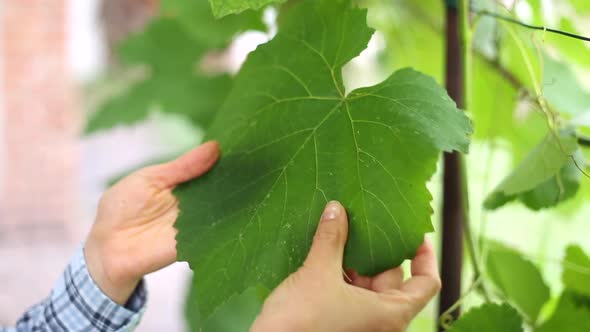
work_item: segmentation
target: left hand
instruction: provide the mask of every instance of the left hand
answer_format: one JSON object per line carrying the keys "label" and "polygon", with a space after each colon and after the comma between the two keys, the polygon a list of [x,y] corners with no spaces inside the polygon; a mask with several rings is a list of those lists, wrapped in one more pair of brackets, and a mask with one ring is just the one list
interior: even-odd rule
{"label": "left hand", "polygon": [[178,231],[173,227],[179,212],[177,199],[171,192],[179,184],[198,177],[207,172],[216,162],[220,154],[217,142],[208,142],[171,162],[142,169],[123,179],[107,191],[100,200],[96,220],[88,236],[85,247],[85,257],[90,274],[101,290],[114,301],[119,304],[124,305],[133,292],[144,275],[161,269],[175,262],[177,257],[175,236]]}

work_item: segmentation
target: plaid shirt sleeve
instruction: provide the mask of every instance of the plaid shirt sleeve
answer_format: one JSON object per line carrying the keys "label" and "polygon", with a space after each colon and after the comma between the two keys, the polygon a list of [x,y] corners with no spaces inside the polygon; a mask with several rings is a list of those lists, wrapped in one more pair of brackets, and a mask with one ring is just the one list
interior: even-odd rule
{"label": "plaid shirt sleeve", "polygon": [[134,330],[138,323],[145,309],[147,294],[143,280],[139,285],[125,306],[118,305],[109,298],[100,290],[88,273],[82,247],[77,252],[54,288],[49,298],[34,306],[19,320],[14,328],[0,328],[0,332],[76,332],[80,331],[105,332],[121,332]]}

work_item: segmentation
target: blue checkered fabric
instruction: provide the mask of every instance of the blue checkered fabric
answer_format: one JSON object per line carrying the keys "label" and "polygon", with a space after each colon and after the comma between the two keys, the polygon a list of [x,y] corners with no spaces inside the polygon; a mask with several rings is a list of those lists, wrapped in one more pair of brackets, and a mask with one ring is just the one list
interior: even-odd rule
{"label": "blue checkered fabric", "polygon": [[147,294],[143,280],[139,285],[125,306],[115,303],[100,290],[91,277],[87,269],[82,247],[76,253],[70,263],[52,291],[50,296],[42,302],[34,306],[17,322],[16,327],[4,328],[0,327],[0,332],[92,332],[96,331],[105,332],[116,332],[131,331],[135,329],[145,309]]}

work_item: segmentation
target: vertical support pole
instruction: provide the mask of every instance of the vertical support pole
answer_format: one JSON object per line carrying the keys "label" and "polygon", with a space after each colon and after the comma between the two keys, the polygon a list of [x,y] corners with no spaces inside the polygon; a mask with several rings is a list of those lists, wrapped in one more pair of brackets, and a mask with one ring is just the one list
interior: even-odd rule
{"label": "vertical support pole", "polygon": [[[463,256],[463,225],[466,219],[463,194],[464,186],[462,172],[462,159],[458,152],[444,154],[444,159],[442,218],[442,242],[441,272],[442,288],[439,300],[439,317],[459,300],[461,292],[461,280]],[[464,108],[464,80],[462,50],[459,27],[459,14],[456,1],[448,1],[446,7],[446,85],[449,95],[457,104],[459,108]],[[459,308],[453,312],[452,316],[456,319],[459,313]],[[439,324],[438,331],[444,331]]]}

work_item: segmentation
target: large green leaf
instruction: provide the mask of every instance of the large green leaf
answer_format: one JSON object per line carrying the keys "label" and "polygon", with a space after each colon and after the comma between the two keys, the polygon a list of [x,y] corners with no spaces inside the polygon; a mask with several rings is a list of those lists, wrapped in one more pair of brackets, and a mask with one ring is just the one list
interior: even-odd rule
{"label": "large green leaf", "polygon": [[366,10],[352,9],[348,1],[308,0],[299,3],[286,15],[277,37],[251,54],[238,75],[232,91],[209,131],[208,138],[219,140],[224,156],[218,165],[206,176],[177,188],[181,213],[176,224],[179,258],[188,261],[196,269],[200,307],[205,316],[231,296],[255,284],[272,288],[300,265],[306,254],[322,209],[328,200],[339,199],[348,209],[350,220],[350,234],[344,263],[362,273],[374,273],[396,265],[412,255],[422,242],[424,233],[432,230],[430,200],[426,182],[433,175],[440,152],[454,150],[467,151],[471,127],[468,119],[433,79],[410,69],[398,71],[382,83],[372,87],[359,89],[345,95],[341,75],[341,67],[365,48],[373,32],[366,25]]}
{"label": "large green leaf", "polygon": [[576,153],[578,147],[575,135],[570,131],[563,131],[558,135],[551,133],[529,153],[529,154],[495,189],[487,198],[484,204],[487,209],[495,209],[517,198],[530,208],[535,210],[555,205],[560,202],[570,198],[578,191],[581,174],[572,158],[582,161],[581,155]]}
{"label": "large green leaf", "polygon": [[523,325],[522,319],[516,310],[506,304],[498,304],[486,303],[479,307],[471,309],[457,320],[448,331],[452,332],[523,332],[522,323]]}
{"label": "large green leaf", "polygon": [[247,331],[254,321],[261,310],[265,299],[270,290],[260,286],[256,286],[249,288],[242,293],[231,297],[224,304],[217,308],[213,314],[206,319],[201,319],[201,316],[195,294],[197,285],[191,282],[192,286],[188,294],[185,312],[190,330],[196,332],[240,332]]}
{"label": "large green leaf", "polygon": [[534,332],[585,332],[590,331],[590,300],[586,297],[574,293],[566,290],[561,296],[557,305],[557,307],[551,317],[538,328]]}
{"label": "large green leaf", "polygon": [[527,260],[518,252],[514,250],[497,243],[490,243],[488,256],[486,262],[486,270],[490,279],[506,299],[512,303],[527,317],[529,322],[535,322],[543,305],[550,299],[550,291],[537,267],[531,262]]}
{"label": "large green leaf", "polygon": [[580,294],[584,295],[590,298],[590,257],[585,253],[581,247],[577,246],[569,246],[567,249],[563,265],[563,272],[562,279],[565,287]]}
{"label": "large green leaf", "polygon": [[274,3],[280,3],[286,0],[209,0],[212,9],[215,16],[219,18],[231,14],[239,13],[248,9],[252,9],[257,10],[262,8],[267,5]]}

